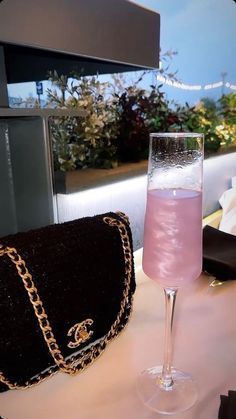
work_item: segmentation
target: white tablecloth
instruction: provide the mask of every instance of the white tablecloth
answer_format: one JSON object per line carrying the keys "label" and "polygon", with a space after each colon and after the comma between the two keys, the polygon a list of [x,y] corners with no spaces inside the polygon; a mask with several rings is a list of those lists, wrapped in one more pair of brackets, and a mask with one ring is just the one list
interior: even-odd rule
{"label": "white tablecloth", "polygon": [[[164,324],[164,296],[161,288],[146,277],[137,265],[137,290],[135,294],[133,314],[127,327],[116,340],[112,342],[101,357],[85,371],[74,377],[60,373],[31,389],[9,391],[0,395],[0,415],[5,419],[143,419],[155,419],[164,417],[148,410],[143,406],[136,395],[135,382],[138,373],[144,368],[162,363]],[[174,363],[174,367],[190,372],[196,380],[199,391],[198,403],[191,410],[171,417],[177,419],[217,419],[220,400],[220,394],[226,394],[229,389],[236,389],[236,281],[229,282],[218,288],[209,287],[210,279],[203,275],[188,287],[179,291],[176,305]]]}

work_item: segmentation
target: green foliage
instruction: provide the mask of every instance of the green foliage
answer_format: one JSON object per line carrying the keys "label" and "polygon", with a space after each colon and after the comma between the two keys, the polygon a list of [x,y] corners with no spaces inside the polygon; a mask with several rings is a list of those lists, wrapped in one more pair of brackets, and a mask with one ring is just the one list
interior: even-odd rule
{"label": "green foliage", "polygon": [[117,135],[115,120],[115,112],[111,103],[105,98],[106,84],[98,81],[96,77],[87,78],[78,75],[74,75],[72,80],[65,76],[59,76],[54,70],[49,79],[53,84],[54,89],[48,89],[48,105],[59,108],[76,108],[85,112],[85,116],[79,118],[75,117],[52,119],[51,124],[51,128],[53,144],[54,164],[56,169],[64,170],[72,170],[77,168],[94,167],[102,167],[106,168],[113,167],[117,164],[116,157],[116,148],[113,142]]}
{"label": "green foliage", "polygon": [[130,86],[125,85],[124,75],[114,75],[112,84],[98,82],[98,77],[84,77],[74,74],[72,80],[65,76],[59,76],[55,71],[49,75],[54,88],[48,90],[48,106],[63,108],[75,108],[85,111],[85,116],[80,118],[71,117],[52,119],[51,126],[55,168],[63,171],[89,167],[111,168],[124,161],[137,161],[148,157],[149,132],[176,132],[180,131],[193,132],[202,132],[205,136],[205,152],[216,152],[221,145],[232,144],[236,139],[236,93],[224,95],[217,103],[207,98],[203,98],[197,106],[191,108],[187,103],[183,106],[168,101],[161,89],[163,85],[153,86],[148,91],[138,86],[144,76],[145,72],[140,75],[137,81]]}
{"label": "green foliage", "polygon": [[[196,126],[194,127],[195,131],[200,129],[204,134],[205,138],[205,150],[208,152],[217,151],[221,145],[229,145],[233,143],[236,139],[236,128],[232,116],[235,115],[236,107],[236,100],[234,105],[232,102],[232,93],[226,96],[222,96],[218,102],[214,102],[214,101],[207,98],[202,99],[200,103],[196,106],[194,111],[196,115]],[[228,102],[231,102],[231,107],[227,107]]]}
{"label": "green foliage", "polygon": [[231,93],[227,95],[222,95],[222,96],[219,101],[221,114],[225,120],[225,121],[231,125],[236,124],[236,93]]}

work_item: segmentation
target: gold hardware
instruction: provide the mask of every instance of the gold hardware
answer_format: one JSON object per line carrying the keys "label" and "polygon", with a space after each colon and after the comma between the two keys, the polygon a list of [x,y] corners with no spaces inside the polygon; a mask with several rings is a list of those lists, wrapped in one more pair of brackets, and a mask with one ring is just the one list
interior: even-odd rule
{"label": "gold hardware", "polygon": [[91,319],[87,319],[79,323],[77,323],[68,330],[67,336],[72,336],[74,337],[74,341],[70,341],[67,346],[70,348],[75,348],[79,346],[80,344],[85,342],[92,336],[93,332],[91,329],[88,333],[87,326],[91,326],[93,324],[93,320]]}
{"label": "gold hardware", "polygon": [[32,305],[44,338],[55,364],[45,371],[38,374],[21,385],[11,382],[0,370],[0,381],[9,387],[9,389],[17,389],[28,388],[41,382],[50,376],[54,375],[58,370],[58,368],[62,371],[72,375],[83,370],[93,363],[103,352],[105,348],[118,334],[127,324],[123,324],[124,319],[122,320],[126,307],[131,311],[133,296],[130,295],[130,288],[132,273],[133,259],[130,240],[127,231],[125,223],[128,221],[124,215],[124,222],[111,217],[104,217],[103,221],[107,224],[113,227],[117,227],[119,231],[123,250],[125,275],[123,295],[121,303],[120,309],[115,320],[107,334],[97,342],[81,351],[75,355],[72,355],[65,360],[56,341],[46,313],[31,275],[26,266],[25,262],[14,247],[5,247],[0,243],[0,257],[6,255],[10,258],[16,269],[23,283],[24,287],[28,294],[29,299]]}
{"label": "gold hardware", "polygon": [[129,217],[124,213],[120,211],[118,211],[115,213],[125,220],[126,223],[129,224]]}
{"label": "gold hardware", "polygon": [[219,280],[215,279],[210,283],[211,288],[212,287],[216,287],[220,286],[224,284],[225,283]]}

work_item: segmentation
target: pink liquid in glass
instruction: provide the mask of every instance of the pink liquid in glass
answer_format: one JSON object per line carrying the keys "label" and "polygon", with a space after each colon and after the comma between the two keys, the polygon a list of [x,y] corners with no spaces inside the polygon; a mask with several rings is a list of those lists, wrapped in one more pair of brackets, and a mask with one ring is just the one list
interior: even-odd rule
{"label": "pink liquid in glass", "polygon": [[202,195],[199,191],[180,189],[165,189],[161,190],[148,190],[145,223],[143,262],[143,271],[152,279],[160,283],[165,287],[176,288],[194,280],[200,275],[202,267]]}

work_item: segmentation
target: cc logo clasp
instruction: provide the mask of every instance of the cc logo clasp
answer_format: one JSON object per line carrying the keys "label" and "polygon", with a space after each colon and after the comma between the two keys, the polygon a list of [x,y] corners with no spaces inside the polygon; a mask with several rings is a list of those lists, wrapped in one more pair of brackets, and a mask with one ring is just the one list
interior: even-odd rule
{"label": "cc logo clasp", "polygon": [[75,348],[79,346],[80,344],[85,342],[92,336],[93,332],[92,330],[88,330],[88,326],[89,327],[93,324],[93,320],[91,319],[87,319],[79,323],[77,323],[70,328],[67,334],[67,336],[73,337],[73,339],[69,342],[67,346],[70,348]]}

